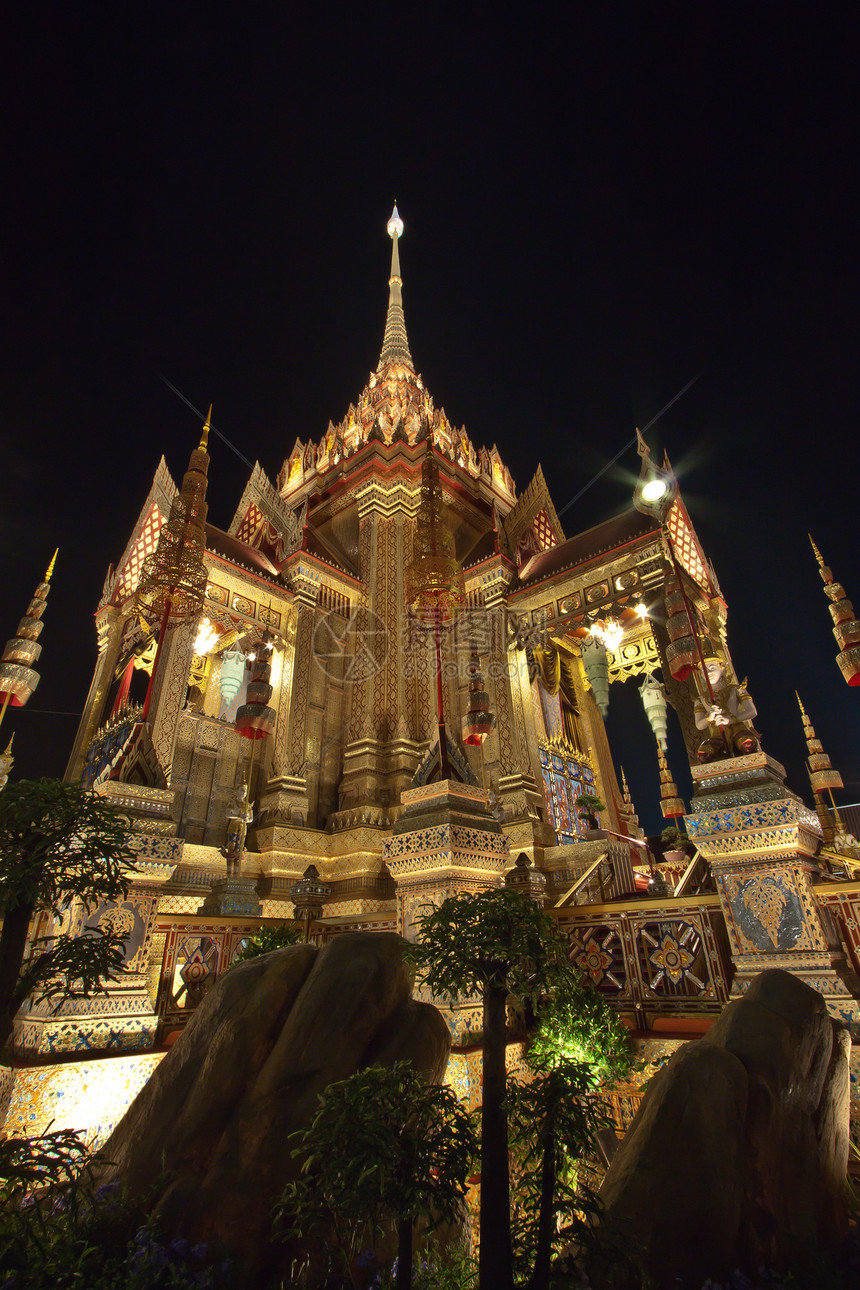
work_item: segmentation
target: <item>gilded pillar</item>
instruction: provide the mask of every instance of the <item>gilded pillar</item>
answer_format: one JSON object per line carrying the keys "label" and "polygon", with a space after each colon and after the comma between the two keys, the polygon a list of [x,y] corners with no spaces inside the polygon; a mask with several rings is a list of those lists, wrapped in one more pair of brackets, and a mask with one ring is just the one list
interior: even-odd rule
{"label": "gilded pillar", "polygon": [[88,748],[104,716],[104,704],[110,689],[120,649],[125,619],[115,606],[109,604],[101,606],[95,617],[98,645],[98,659],[78,730],[65,774],[65,780],[73,782],[81,779]]}

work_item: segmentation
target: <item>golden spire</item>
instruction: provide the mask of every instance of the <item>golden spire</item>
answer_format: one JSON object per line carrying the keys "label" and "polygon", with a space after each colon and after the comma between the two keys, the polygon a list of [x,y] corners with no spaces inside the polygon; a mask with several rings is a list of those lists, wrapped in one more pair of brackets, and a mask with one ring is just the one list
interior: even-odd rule
{"label": "golden spire", "polygon": [[4,786],[7,781],[14,762],[14,758],[12,754],[12,742],[14,737],[14,733],[10,738],[7,746],[4,752],[0,756],[0,790]]}
{"label": "golden spire", "polygon": [[820,567],[824,569],[824,561],[820,551],[810,533],[808,535],[812,548]]}
{"label": "golden spire", "polygon": [[0,658],[0,722],[10,702],[14,707],[23,707],[39,683],[39,675],[34,666],[41,654],[41,646],[38,639],[43,626],[42,617],[46,607],[46,599],[49,592],[49,581],[57,554],[56,550],[44,579],[36,588],[24,617],[20,620],[15,637],[7,642]]}
{"label": "golden spire", "polygon": [[847,684],[851,686],[860,685],[860,623],[842,585],[835,581],[831,569],[824,563],[823,556],[810,534],[809,539],[818,562],[825,593],[830,602],[830,613],[834,624],[833,633],[839,647],[837,663]]}
{"label": "golden spire", "polygon": [[56,548],[45,574],[43,582],[49,583],[54,570],[59,548]]}
{"label": "golden spire", "polygon": [[188,466],[179,492],[173,500],[168,518],[161,528],[157,546],[144,560],[137,589],[136,608],[151,624],[163,615],[163,626],[170,620],[177,622],[195,616],[202,607],[207,579],[207,572],[204,564],[207,478],[209,459],[205,443],[209,421],[208,416],[200,447],[191,452]]}
{"label": "golden spire", "polygon": [[672,819],[685,815],[685,806],[683,800],[679,797],[677,787],[671,776],[664,753],[658,743],[657,750],[661,784],[661,808],[664,818]]}
{"label": "golden spire", "polygon": [[403,233],[404,225],[395,204],[391,216],[387,224],[387,231],[392,240],[392,255],[389,282],[389,301],[383,343],[378,370],[390,363],[402,363],[414,371],[414,366],[408,342],[402,300],[402,279],[400,273],[399,250],[399,240]]}
{"label": "golden spire", "polygon": [[[822,826],[826,845],[832,844],[835,834],[845,832],[831,789],[843,787],[843,781],[840,773],[832,767],[831,762],[816,734],[799,696],[796,692],[804,726],[804,733],[808,749],[807,767],[811,786],[814,794],[817,813]],[[831,805],[829,809],[823,800],[824,792],[829,796]]]}
{"label": "golden spire", "polygon": [[198,451],[208,451],[208,436],[210,428],[212,409],[212,404],[210,403],[209,408],[204,425],[202,429],[202,433]]}

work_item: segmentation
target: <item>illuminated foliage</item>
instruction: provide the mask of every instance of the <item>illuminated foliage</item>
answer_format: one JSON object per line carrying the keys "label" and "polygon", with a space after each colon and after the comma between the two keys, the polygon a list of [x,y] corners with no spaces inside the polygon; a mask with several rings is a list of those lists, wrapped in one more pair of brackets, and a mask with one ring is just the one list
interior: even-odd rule
{"label": "illuminated foliage", "polygon": [[105,981],[122,971],[125,939],[112,931],[94,928],[75,938],[62,933],[43,938],[32,946],[31,956],[23,962],[32,916],[41,912],[61,921],[76,901],[88,912],[102,902],[126,898],[135,854],[128,848],[128,821],[108,802],[80,785],[46,779],[8,784],[0,795],[0,915],[4,921],[0,938],[0,1048],[7,1042],[17,1010],[28,995],[37,1001],[57,997],[86,997],[103,989]]}
{"label": "illuminated foliage", "polygon": [[454,999],[478,995],[483,1003],[482,1033],[481,1186],[479,1290],[511,1290],[513,1283],[513,1258],[511,1241],[508,1133],[506,1102],[506,1007],[509,993],[534,1002],[569,975],[564,943],[555,926],[531,898],[507,887],[450,898],[418,921],[419,942],[410,948],[409,957],[417,964],[425,982],[434,995]]}
{"label": "illuminated foliage", "polygon": [[513,1082],[509,1088],[511,1141],[516,1182],[512,1220],[519,1273],[532,1290],[546,1290],[550,1283],[551,1259],[572,1242],[587,1241],[591,1222],[600,1211],[600,1203],[592,1182],[590,1163],[596,1152],[596,1134],[609,1123],[604,1104],[596,1092],[593,1065],[558,1056],[554,1064],[527,1083]]}
{"label": "illuminated foliage", "polygon": [[538,1029],[531,1039],[528,1054],[529,1064],[538,1070],[550,1069],[565,1061],[585,1064],[590,1071],[593,1084],[606,1083],[622,1077],[629,1071],[633,1060],[628,1031],[618,1015],[596,988],[574,969],[570,969],[559,986],[540,1007]]}
{"label": "illuminated foliage", "polygon": [[233,960],[234,964],[283,948],[300,943],[302,939],[301,929],[297,924],[284,923],[279,925],[262,926],[250,937],[245,942]]}

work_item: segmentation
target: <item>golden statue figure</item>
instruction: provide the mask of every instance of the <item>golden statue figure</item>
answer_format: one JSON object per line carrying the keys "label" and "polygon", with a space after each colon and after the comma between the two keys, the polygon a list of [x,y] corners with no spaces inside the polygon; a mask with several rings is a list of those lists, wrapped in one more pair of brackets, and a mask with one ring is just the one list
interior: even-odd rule
{"label": "golden statue figure", "polygon": [[705,763],[719,759],[745,755],[756,751],[760,746],[759,736],[752,725],[757,709],[744,683],[738,684],[726,660],[712,654],[703,660],[708,685],[699,682],[700,692],[694,703],[695,727],[708,733],[696,752],[699,762]]}
{"label": "golden statue figure", "polygon": [[254,812],[252,804],[248,800],[248,785],[243,782],[235,792],[233,802],[227,813],[227,831],[226,846],[220,850],[227,860],[227,878],[236,877],[240,874],[241,863],[248,826],[252,821]]}

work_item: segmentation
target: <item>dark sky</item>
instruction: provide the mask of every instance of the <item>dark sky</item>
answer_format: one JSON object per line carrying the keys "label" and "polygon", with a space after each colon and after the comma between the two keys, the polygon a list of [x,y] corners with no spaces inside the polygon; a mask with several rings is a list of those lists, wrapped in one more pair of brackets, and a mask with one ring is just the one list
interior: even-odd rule
{"label": "dark sky", "polygon": [[[481,444],[496,443],[521,489],[541,461],[559,510],[692,376],[704,374],[648,435],[655,450],[667,449],[730,606],[730,646],[756,700],[766,749],[788,766],[790,785],[809,795],[795,686],[846,783],[845,802],[860,799],[860,695],[844,685],[807,529],[860,606],[857,485],[858,104],[860,17],[852,5],[662,3],[528,6],[507,25],[487,6],[370,6],[188,3],[138,6],[19,6],[5,18],[1,87],[3,268],[0,411],[4,472],[0,608],[10,636],[55,545],[61,548],[43,634],[42,681],[28,708],[7,715],[2,734],[15,729],[21,774],[62,773],[74,730],[84,700],[96,654],[92,618],[108,563],[121,555],[161,454],[179,478],[200,423],[158,378],[162,372],[199,408],[213,401],[215,424],[274,477],[297,436],[316,439],[361,391],[382,342],[390,243],[383,229],[395,197],[407,225],[401,252],[411,351],[436,401]],[[610,732],[647,825],[656,828],[657,773],[648,725],[613,689]],[[563,517],[569,535],[627,506],[638,461],[632,450]],[[215,441],[209,498],[211,521],[227,528],[248,474],[236,455]]]}

